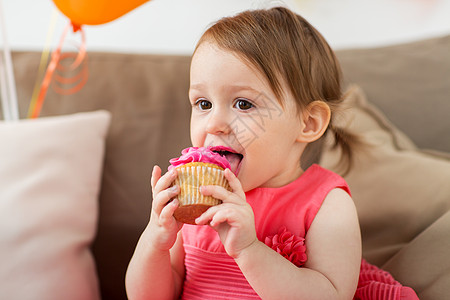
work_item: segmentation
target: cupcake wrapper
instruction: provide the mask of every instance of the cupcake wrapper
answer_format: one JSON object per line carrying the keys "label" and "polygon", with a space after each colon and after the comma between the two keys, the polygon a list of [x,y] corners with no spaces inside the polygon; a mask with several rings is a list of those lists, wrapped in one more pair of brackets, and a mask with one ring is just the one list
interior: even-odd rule
{"label": "cupcake wrapper", "polygon": [[200,204],[210,206],[221,204],[221,201],[211,196],[205,196],[200,193],[199,186],[210,185],[219,185],[231,191],[228,182],[224,176],[223,169],[213,164],[205,163],[191,163],[184,165],[177,168],[178,174],[175,184],[180,186],[180,192],[177,198],[179,200],[180,206],[195,205]]}

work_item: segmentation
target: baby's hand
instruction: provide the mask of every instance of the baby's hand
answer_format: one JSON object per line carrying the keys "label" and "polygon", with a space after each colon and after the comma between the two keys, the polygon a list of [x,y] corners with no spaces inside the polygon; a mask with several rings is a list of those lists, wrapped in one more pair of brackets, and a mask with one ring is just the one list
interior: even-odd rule
{"label": "baby's hand", "polygon": [[151,216],[149,224],[149,228],[152,246],[160,250],[169,250],[174,245],[177,235],[183,224],[177,221],[173,216],[174,211],[178,208],[179,203],[175,196],[177,196],[180,191],[179,186],[170,186],[177,176],[177,171],[173,169],[161,176],[161,170],[159,166],[155,166],[152,173],[151,182],[152,192],[153,198]]}
{"label": "baby's hand", "polygon": [[235,258],[239,256],[240,252],[252,244],[257,241],[255,228],[253,211],[250,205],[246,202],[246,198],[240,182],[234,174],[228,168],[224,172],[225,177],[228,181],[233,192],[231,192],[220,186],[211,185],[209,186],[202,186],[200,190],[203,195],[210,195],[218,199],[222,200],[222,204],[210,208],[204,213],[196,219],[196,223],[200,225],[208,224],[217,231],[226,251],[231,257]]}

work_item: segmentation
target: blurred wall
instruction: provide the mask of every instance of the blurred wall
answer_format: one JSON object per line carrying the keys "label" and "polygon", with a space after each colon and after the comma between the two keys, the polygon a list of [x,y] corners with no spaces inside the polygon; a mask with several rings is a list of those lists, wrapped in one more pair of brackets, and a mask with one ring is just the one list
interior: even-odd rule
{"label": "blurred wall", "polygon": [[[288,0],[282,1],[256,0],[151,0],[122,17],[107,24],[94,26],[85,26],[88,50],[99,51],[131,52],[169,54],[190,54],[198,38],[209,24],[220,17],[230,15],[249,8],[261,8],[269,5],[284,4],[301,14],[320,30],[334,48],[367,47],[405,42],[450,33],[450,0]],[[55,10],[56,20],[55,30],[48,44],[54,47],[57,43],[64,27],[69,20],[57,10],[51,0],[0,0],[3,4],[3,13],[8,41],[12,48],[18,50],[34,50],[41,51],[46,44],[50,21]],[[70,37],[77,40],[78,36]]]}

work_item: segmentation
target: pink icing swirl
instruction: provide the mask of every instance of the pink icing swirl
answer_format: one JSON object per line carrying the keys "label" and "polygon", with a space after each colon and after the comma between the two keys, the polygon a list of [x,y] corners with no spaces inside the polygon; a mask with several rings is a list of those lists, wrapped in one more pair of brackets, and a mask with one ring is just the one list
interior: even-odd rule
{"label": "pink icing swirl", "polygon": [[171,170],[172,168],[192,162],[198,162],[211,163],[219,166],[223,168],[223,169],[230,168],[230,164],[226,158],[215,152],[211,151],[210,147],[188,147],[190,148],[183,149],[181,153],[182,155],[177,158],[173,158],[169,160],[170,164],[171,164],[168,169]]}

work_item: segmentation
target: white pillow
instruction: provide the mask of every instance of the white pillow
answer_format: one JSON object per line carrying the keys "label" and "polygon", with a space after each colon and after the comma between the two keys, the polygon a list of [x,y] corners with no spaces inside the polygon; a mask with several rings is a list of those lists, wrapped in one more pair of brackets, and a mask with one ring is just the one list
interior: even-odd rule
{"label": "white pillow", "polygon": [[95,236],[98,216],[98,198],[106,135],[110,120],[110,113],[105,111],[97,111],[66,116],[50,117],[33,120],[23,120],[13,123],[0,122],[0,294],[2,299],[80,299],[87,300],[100,298],[99,285],[93,258],[89,247]]}

